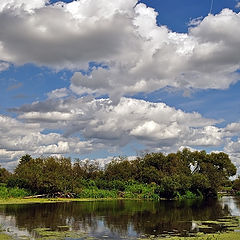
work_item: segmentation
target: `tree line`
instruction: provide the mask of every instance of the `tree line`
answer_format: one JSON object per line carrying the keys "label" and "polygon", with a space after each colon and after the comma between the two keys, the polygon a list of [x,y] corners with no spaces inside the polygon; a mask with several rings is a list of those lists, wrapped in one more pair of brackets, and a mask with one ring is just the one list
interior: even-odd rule
{"label": "tree line", "polygon": [[6,183],[8,187],[17,187],[26,189],[33,194],[51,194],[58,192],[72,193],[78,197],[135,197],[139,196],[152,199],[166,198],[171,199],[183,196],[194,197],[198,196],[205,197],[213,197],[217,196],[217,192],[230,183],[229,177],[236,175],[236,168],[227,154],[222,152],[216,153],[206,153],[206,151],[190,151],[188,148],[181,151],[165,155],[162,153],[149,153],[130,161],[125,158],[115,158],[103,169],[96,163],[88,161],[75,160],[72,164],[71,158],[42,157],[34,158],[29,155],[25,155],[20,158],[19,163],[12,174],[2,168],[0,171],[0,182]]}

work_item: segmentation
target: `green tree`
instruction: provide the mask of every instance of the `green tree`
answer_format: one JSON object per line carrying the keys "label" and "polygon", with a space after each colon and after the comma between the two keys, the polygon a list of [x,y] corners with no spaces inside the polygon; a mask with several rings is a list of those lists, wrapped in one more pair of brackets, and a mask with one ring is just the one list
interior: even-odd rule
{"label": "green tree", "polygon": [[104,176],[106,177],[104,178],[110,181],[111,180],[122,180],[126,181],[134,178],[134,171],[133,166],[131,162],[125,159],[114,159],[113,161],[109,163],[106,167]]}
{"label": "green tree", "polygon": [[233,190],[238,191],[240,191],[240,176],[238,176],[238,178],[233,181],[233,187],[232,185]]}
{"label": "green tree", "polygon": [[0,166],[0,183],[5,183],[6,184],[9,180],[12,174],[7,170],[5,168],[1,168]]}
{"label": "green tree", "polygon": [[236,173],[236,167],[231,161],[228,155],[222,152],[218,153],[214,153],[208,154],[204,151],[200,152],[196,151],[191,154],[193,161],[195,164],[195,168],[193,172],[193,174],[199,173],[201,177],[205,179],[204,184],[209,187],[205,189],[204,188],[205,194],[206,195],[212,195],[216,196],[218,191],[219,191],[229,177],[235,175]]}

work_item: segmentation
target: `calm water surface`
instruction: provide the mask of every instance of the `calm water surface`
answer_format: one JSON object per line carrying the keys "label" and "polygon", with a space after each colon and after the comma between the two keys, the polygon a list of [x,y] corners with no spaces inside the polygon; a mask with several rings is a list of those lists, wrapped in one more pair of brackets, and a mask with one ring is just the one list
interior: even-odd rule
{"label": "calm water surface", "polygon": [[50,228],[53,230],[58,230],[60,226],[69,226],[71,230],[79,230],[99,239],[128,239],[152,235],[161,236],[170,232],[184,235],[184,233],[197,231],[195,221],[214,220],[231,215],[236,216],[240,216],[240,199],[232,197],[223,197],[222,199],[213,201],[190,202],[164,201],[157,202],[147,201],[132,201],[128,200],[114,201],[78,202],[62,203],[40,204],[16,205],[0,205],[0,224],[16,235],[20,235],[33,236],[34,229],[39,228]]}

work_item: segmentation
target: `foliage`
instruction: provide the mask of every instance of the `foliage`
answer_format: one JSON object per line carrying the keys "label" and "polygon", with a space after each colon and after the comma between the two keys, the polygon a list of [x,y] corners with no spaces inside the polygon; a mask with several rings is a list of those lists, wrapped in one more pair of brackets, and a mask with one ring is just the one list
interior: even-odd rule
{"label": "foliage", "polygon": [[[22,156],[19,163],[13,175],[9,176],[7,182],[9,187],[16,186],[27,189],[34,193],[40,194],[44,193],[67,192],[75,193],[79,197],[101,198],[118,197],[153,199],[166,198],[170,199],[177,198],[194,198],[199,196],[210,197],[216,197],[219,190],[224,186],[229,183],[229,177],[236,173],[236,168],[231,162],[227,154],[223,153],[214,153],[208,154],[204,151],[196,151],[192,152],[186,148],[180,151],[166,155],[162,153],[150,153],[129,162],[126,158],[116,158],[105,167],[105,169],[100,169],[99,165],[93,162],[77,160],[72,164],[71,159],[63,157],[59,159],[54,157],[47,157],[33,158],[29,155]],[[237,179],[233,185],[237,189],[238,184]]]}
{"label": "foliage", "polygon": [[29,195],[29,191],[28,193],[27,191],[23,189],[19,189],[18,187],[11,188],[7,188],[6,185],[2,184],[0,186],[0,198],[4,199],[7,198],[19,198],[24,197]]}
{"label": "foliage", "polygon": [[[85,181],[82,181],[83,185],[83,188],[79,190],[77,196],[81,198],[118,198],[116,197],[122,198],[149,199],[154,200],[158,200],[159,198],[158,194],[155,193],[156,185],[154,184],[142,184],[132,180],[130,181],[125,181],[127,182],[117,180],[117,181],[110,182],[106,181],[95,181],[91,180],[89,182]],[[99,185],[99,183],[101,183],[104,185]]]}
{"label": "foliage", "polygon": [[192,199],[202,198],[202,197],[201,193],[200,195],[198,195],[188,190],[182,195],[179,193],[177,193],[177,199],[181,200]]}
{"label": "foliage", "polygon": [[236,194],[236,196],[240,196],[240,191],[237,191]]}
{"label": "foliage", "polygon": [[95,188],[88,189],[86,188],[82,190],[77,196],[77,197],[82,198],[96,198],[94,199],[103,198],[117,198],[117,196],[118,196],[116,191],[114,190],[106,190]]}
{"label": "foliage", "polygon": [[14,239],[10,236],[4,233],[0,233],[0,239],[3,240],[12,240]]}
{"label": "foliage", "polygon": [[134,198],[148,199],[157,200],[159,199],[159,195],[155,193],[156,188],[156,184],[143,184],[132,181],[129,181],[125,189],[125,193],[124,197],[127,198],[132,198],[129,196],[132,196]]}
{"label": "foliage", "polygon": [[11,173],[4,168],[1,168],[0,166],[0,183],[7,183],[10,177],[11,177]]}
{"label": "foliage", "polygon": [[232,189],[236,191],[240,191],[240,176],[238,176],[238,178],[233,181],[233,184]]}

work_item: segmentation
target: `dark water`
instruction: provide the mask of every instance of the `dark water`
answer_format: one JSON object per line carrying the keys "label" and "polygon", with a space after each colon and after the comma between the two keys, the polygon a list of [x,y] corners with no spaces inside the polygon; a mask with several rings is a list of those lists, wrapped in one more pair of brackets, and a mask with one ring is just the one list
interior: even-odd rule
{"label": "dark water", "polygon": [[187,232],[192,232],[196,231],[194,221],[215,220],[226,216],[233,215],[240,216],[240,199],[229,197],[225,197],[219,200],[194,202],[162,201],[158,202],[146,201],[132,201],[128,200],[114,201],[80,202],[61,203],[39,204],[17,205],[0,205],[0,224],[4,227],[9,229],[9,231],[19,235],[26,235],[31,236],[35,228],[50,228],[55,231],[61,226],[69,226],[71,230],[79,230],[86,233],[90,236],[101,238],[119,239],[124,238],[132,238],[151,235],[160,236],[169,232],[180,234],[182,235]]}

